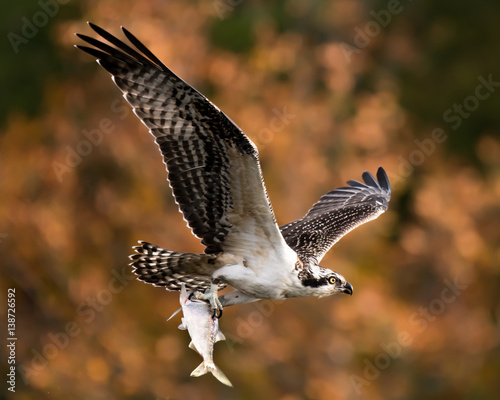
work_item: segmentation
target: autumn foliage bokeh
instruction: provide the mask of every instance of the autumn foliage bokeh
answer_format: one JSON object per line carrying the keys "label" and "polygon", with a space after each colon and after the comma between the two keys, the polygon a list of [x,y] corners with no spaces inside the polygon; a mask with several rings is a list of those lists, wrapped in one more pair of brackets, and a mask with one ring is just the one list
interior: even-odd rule
{"label": "autumn foliage bokeh", "polygon": [[[24,1],[9,5],[3,18],[0,198],[0,296],[6,298],[7,288],[16,287],[17,351],[16,399],[374,399],[493,399],[500,393],[500,295],[500,112],[500,68],[498,4],[489,0],[483,9],[466,1],[423,2],[303,1],[139,1],[90,1],[62,2],[33,37],[13,45],[9,32],[22,36],[22,26],[42,10],[40,3]],[[322,194],[383,165],[394,188],[388,213],[343,238],[321,262],[342,274],[354,285],[354,295],[257,303],[227,308],[220,323],[228,339],[215,347],[215,361],[236,387],[229,390],[211,377],[188,377],[202,359],[188,347],[188,333],[177,330],[178,320],[165,321],[178,307],[178,295],[132,279],[127,258],[137,240],[145,240],[172,250],[200,252],[203,248],[186,227],[171,195],[161,157],[150,135],[126,104],[107,73],[88,56],[74,48],[76,32],[92,35],[87,19],[122,38],[120,24],[135,34],[172,70],[203,93],[241,127],[259,148],[264,177],[280,225],[301,217]],[[1,321],[6,321],[5,307],[1,306]]]}

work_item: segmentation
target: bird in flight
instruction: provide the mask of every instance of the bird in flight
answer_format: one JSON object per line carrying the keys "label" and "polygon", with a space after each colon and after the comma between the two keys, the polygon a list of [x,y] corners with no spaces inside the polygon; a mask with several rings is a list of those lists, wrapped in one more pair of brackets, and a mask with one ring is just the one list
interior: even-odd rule
{"label": "bird in flight", "polygon": [[[322,258],[339,239],[354,228],[377,217],[387,209],[391,194],[389,181],[384,169],[378,168],[376,180],[368,171],[362,174],[364,183],[353,180],[347,182],[348,186],[338,188],[323,195],[301,219],[279,227],[265,188],[256,146],[217,106],[171,71],[142,43],[126,29],[122,29],[130,44],[125,43],[98,26],[88,23],[95,32],[112,45],[82,34],[76,35],[90,46],[77,45],[78,48],[97,58],[98,63],[111,74],[114,81],[136,114],[154,137],[163,157],[173,195],[188,225],[205,247],[204,254],[183,253],[164,249],[146,242],[140,242],[131,258],[134,271],[140,280],[171,290],[180,290],[183,284],[191,291],[197,291],[198,297],[209,301],[215,313],[221,313],[223,306],[246,303],[262,299],[279,299],[310,296],[321,297],[339,293],[353,294],[353,287],[342,275],[319,265]],[[233,291],[218,298],[218,291],[229,284]]]}

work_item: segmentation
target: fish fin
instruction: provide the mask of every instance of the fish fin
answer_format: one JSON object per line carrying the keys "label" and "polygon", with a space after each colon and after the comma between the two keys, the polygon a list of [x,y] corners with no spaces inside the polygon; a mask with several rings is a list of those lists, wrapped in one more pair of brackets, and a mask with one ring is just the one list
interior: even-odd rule
{"label": "fish fin", "polygon": [[226,338],[224,334],[219,330],[216,336],[215,341],[216,342],[226,340]]}
{"label": "fish fin", "polygon": [[181,308],[180,308],[174,312],[167,320],[168,321],[171,319],[183,309]]}
{"label": "fish fin", "polygon": [[230,387],[233,387],[232,383],[229,380],[225,375],[214,363],[210,363],[202,362],[191,374],[191,376],[196,377],[202,376],[208,372],[212,373],[212,375],[222,383]]}
{"label": "fish fin", "polygon": [[193,341],[191,341],[188,347],[195,351],[199,354],[200,354],[200,353],[194,344]]}
{"label": "fish fin", "polygon": [[187,328],[187,326],[184,320],[184,318],[181,319],[181,323],[178,327],[178,329],[182,330],[186,330]]}

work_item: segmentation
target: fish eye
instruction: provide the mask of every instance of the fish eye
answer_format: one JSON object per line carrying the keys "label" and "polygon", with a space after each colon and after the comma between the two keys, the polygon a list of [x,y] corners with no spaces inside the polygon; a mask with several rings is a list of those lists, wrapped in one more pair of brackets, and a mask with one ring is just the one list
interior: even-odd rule
{"label": "fish eye", "polygon": [[331,276],[330,278],[329,276],[329,283],[332,284],[336,283],[337,279],[335,277]]}

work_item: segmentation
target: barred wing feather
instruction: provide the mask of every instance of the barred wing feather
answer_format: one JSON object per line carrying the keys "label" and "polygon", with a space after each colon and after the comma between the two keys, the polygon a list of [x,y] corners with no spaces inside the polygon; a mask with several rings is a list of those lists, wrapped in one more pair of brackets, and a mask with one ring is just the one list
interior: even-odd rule
{"label": "barred wing feather", "polygon": [[[234,253],[252,251],[252,247],[263,247],[273,242],[283,243],[263,182],[257,150],[253,143],[231,120],[204,96],[174,74],[130,32],[122,28],[126,37],[135,48],[131,47],[96,25],[89,24],[93,30],[115,47],[85,35],[77,35],[91,46],[76,46],[82,50],[96,57],[100,65],[109,72],[136,114],[148,128],[160,149],[167,168],[169,182],[179,208],[192,231],[206,247],[205,253],[213,255],[229,248]],[[243,230],[250,226],[253,230],[254,243],[248,244],[248,238]]]}
{"label": "barred wing feather", "polygon": [[333,245],[343,236],[358,226],[376,218],[387,209],[391,194],[391,190],[388,178],[384,170],[380,167],[377,172],[377,180],[368,172],[364,172],[362,176],[365,183],[351,180],[346,183],[350,186],[338,188],[327,193],[320,198],[303,218],[280,227],[282,233],[288,245],[297,252],[302,261],[313,260],[318,263]]}

